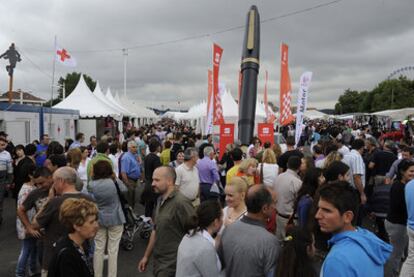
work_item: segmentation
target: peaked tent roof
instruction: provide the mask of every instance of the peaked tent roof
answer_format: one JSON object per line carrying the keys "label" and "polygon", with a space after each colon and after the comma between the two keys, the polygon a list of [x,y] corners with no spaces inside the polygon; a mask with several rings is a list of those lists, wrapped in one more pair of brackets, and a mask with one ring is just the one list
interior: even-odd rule
{"label": "peaked tent roof", "polygon": [[125,115],[130,116],[136,117],[136,115],[134,113],[123,107],[123,105],[117,103],[112,94],[109,87],[108,87],[105,95],[106,99],[113,105],[121,110]]}
{"label": "peaked tent roof", "polygon": [[123,115],[117,110],[108,105],[91,92],[84,79],[81,74],[80,79],[73,92],[67,97],[62,101],[52,108],[70,109],[79,110],[80,116],[83,117],[105,117],[110,116],[119,120]]}
{"label": "peaked tent roof", "polygon": [[103,93],[99,84],[99,82],[98,80],[95,88],[93,92],[94,95],[107,105],[111,107],[119,113],[121,114],[125,114],[127,112],[125,111],[124,111],[110,102],[110,100],[105,97],[104,93]]}
{"label": "peaked tent roof", "polygon": [[138,117],[147,118],[156,118],[157,116],[153,111],[145,107],[139,103],[135,101],[131,101],[131,100],[126,98],[126,96],[122,96],[120,97],[118,93],[115,96],[115,100],[119,101],[122,105],[135,113]]}

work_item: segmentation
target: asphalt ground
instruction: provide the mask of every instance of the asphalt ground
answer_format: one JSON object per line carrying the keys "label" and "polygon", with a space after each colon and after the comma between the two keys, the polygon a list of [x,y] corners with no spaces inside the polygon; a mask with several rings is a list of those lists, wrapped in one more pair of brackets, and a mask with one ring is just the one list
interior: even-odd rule
{"label": "asphalt ground", "polygon": [[[9,197],[5,199],[3,214],[3,222],[0,226],[0,276],[3,277],[15,276],[15,272],[17,261],[20,251],[20,240],[17,239],[16,228],[16,209],[15,200]],[[141,239],[138,234],[135,240],[133,251],[126,251],[120,247],[118,258],[118,277],[141,276],[153,276],[151,271],[152,267],[151,259],[146,272],[140,273],[137,268],[138,262],[143,255],[147,244],[147,240]],[[138,215],[143,214],[144,208],[140,204],[136,208],[136,212]],[[106,276],[106,265],[104,271],[104,276]]]}

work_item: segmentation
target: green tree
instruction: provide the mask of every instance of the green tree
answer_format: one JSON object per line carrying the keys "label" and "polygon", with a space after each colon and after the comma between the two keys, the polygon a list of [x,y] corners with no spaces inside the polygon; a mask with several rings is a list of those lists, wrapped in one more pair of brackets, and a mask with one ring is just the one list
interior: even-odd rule
{"label": "green tree", "polygon": [[[65,78],[61,77],[60,77],[58,81],[58,85],[59,87],[57,91],[58,93],[58,97],[53,99],[53,103],[52,106],[57,104],[62,101],[63,97],[63,85],[65,89],[65,97],[67,97],[72,93],[79,81],[82,73],[74,72],[70,73],[68,73]],[[96,83],[91,77],[85,74],[83,74],[84,79],[87,85],[92,92],[95,89]],[[51,101],[49,100],[50,101],[46,102],[44,106],[49,107],[50,107]]]}
{"label": "green tree", "polygon": [[350,90],[352,89],[347,89],[344,93],[344,94],[339,97],[338,102],[335,106],[335,113],[338,114],[348,113],[357,112],[359,107],[360,97],[360,95],[358,91]]}

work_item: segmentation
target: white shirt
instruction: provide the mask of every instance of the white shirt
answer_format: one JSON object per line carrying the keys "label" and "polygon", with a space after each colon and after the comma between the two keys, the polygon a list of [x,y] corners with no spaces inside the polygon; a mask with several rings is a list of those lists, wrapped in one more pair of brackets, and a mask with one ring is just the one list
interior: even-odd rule
{"label": "white shirt", "polygon": [[346,155],[344,157],[342,161],[350,167],[351,180],[350,181],[351,185],[356,188],[354,181],[354,175],[361,175],[361,179],[363,187],[365,187],[365,173],[366,175],[365,169],[365,165],[362,157],[360,153],[357,151],[353,149]]}
{"label": "white shirt", "polygon": [[115,173],[116,177],[118,177],[119,172],[118,163],[118,159],[115,155],[111,154],[108,155],[108,156],[111,161],[112,161],[113,169]]}
{"label": "white shirt", "polygon": [[[274,182],[275,182],[278,175],[279,166],[276,164],[263,163],[263,184],[269,187],[273,187]],[[261,174],[261,172],[262,164],[259,164],[258,169],[259,174]]]}
{"label": "white shirt", "polygon": [[195,166],[191,169],[184,163],[180,164],[176,169],[175,168],[177,177],[175,183],[181,193],[185,196],[192,201],[196,199],[198,197],[199,191],[199,175],[197,167]]}
{"label": "white shirt", "polygon": [[[216,246],[214,238],[205,230],[202,230],[201,233],[202,236],[215,247]],[[218,256],[218,254],[216,254],[217,262],[217,267],[219,272],[221,271],[222,267],[220,260]]]}
{"label": "white shirt", "polygon": [[87,183],[87,167],[90,160],[90,158],[87,158],[84,165],[83,166],[82,162],[80,163],[78,168],[77,171],[79,178],[83,181],[84,185]]}
{"label": "white shirt", "polygon": [[283,215],[291,215],[293,212],[294,201],[295,201],[297,194],[302,185],[302,182],[298,174],[294,171],[288,168],[287,171],[279,175],[274,184],[274,189],[278,197],[278,200],[276,206],[278,212]]}
{"label": "white shirt", "polygon": [[344,156],[349,153],[350,153],[350,150],[347,146],[343,145],[342,146],[339,150],[338,148],[338,152],[342,154]]}

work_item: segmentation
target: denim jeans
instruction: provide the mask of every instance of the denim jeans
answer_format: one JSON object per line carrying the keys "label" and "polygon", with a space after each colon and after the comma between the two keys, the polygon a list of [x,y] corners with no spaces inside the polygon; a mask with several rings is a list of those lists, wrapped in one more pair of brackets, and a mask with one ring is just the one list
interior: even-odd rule
{"label": "denim jeans", "polygon": [[34,274],[35,272],[36,274],[37,266],[37,240],[34,238],[27,238],[23,240],[22,241],[22,245],[16,268],[16,277],[24,277],[26,274],[26,267],[28,263],[29,265],[30,273]]}
{"label": "denim jeans", "polygon": [[400,271],[402,258],[403,258],[405,249],[407,247],[408,243],[407,226],[400,224],[395,224],[390,222],[386,219],[385,224],[386,230],[389,236],[389,240],[393,248],[392,252],[385,266],[385,272],[386,272],[385,276],[398,276]]}
{"label": "denim jeans", "polygon": [[407,258],[402,267],[400,277],[410,277],[414,276],[414,230],[407,226],[407,231],[409,239],[408,257]]}
{"label": "denim jeans", "polygon": [[6,185],[4,184],[0,184],[0,224],[3,219],[3,204],[5,196],[6,189]]}

